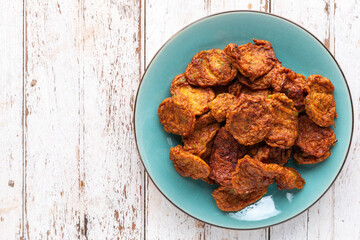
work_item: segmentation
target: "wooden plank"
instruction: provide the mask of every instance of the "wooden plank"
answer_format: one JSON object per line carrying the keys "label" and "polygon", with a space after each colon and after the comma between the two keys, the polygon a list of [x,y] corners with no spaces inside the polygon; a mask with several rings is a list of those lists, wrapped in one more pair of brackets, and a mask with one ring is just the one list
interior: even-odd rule
{"label": "wooden plank", "polygon": [[78,2],[68,1],[49,2],[37,0],[27,0],[25,4],[25,83],[24,87],[25,95],[24,103],[25,107],[24,125],[25,137],[25,186],[24,190],[25,238],[30,239],[75,239],[80,238],[80,183],[79,174],[80,158],[79,134],[81,127],[79,92],[80,70],[80,45],[82,38],[82,33],[76,24],[79,20],[78,10],[79,6]]}
{"label": "wooden plank", "polygon": [[83,2],[83,23],[80,29],[84,36],[83,49],[83,77],[80,96],[84,105],[83,155],[84,161],[84,196],[86,216],[85,221],[85,236],[89,239],[142,239],[144,226],[143,217],[143,206],[144,202],[143,185],[144,175],[142,166],[137,153],[133,132],[132,124],[135,96],[140,78],[141,64],[141,31],[140,18],[142,5],[140,1],[135,0],[107,1],[88,0]]}
{"label": "wooden plank", "polygon": [[0,2],[0,86],[1,90],[0,97],[0,130],[1,134],[0,141],[0,219],[0,239],[18,239],[22,237],[22,189],[23,185],[22,176],[22,157],[23,153],[22,142],[22,114],[23,98],[22,89],[23,83],[22,79],[23,71],[23,17],[22,2],[18,1],[5,0]]}
{"label": "wooden plank", "polygon": [[359,225],[360,217],[360,189],[359,187],[360,177],[359,173],[360,169],[359,155],[360,155],[360,86],[359,78],[360,72],[360,64],[358,60],[360,57],[360,32],[359,28],[360,20],[360,5],[358,0],[342,1],[335,0],[335,16],[334,20],[335,38],[335,56],[339,63],[348,81],[352,96],[354,107],[354,117],[355,123],[352,148],[342,171],[335,183],[334,194],[334,220],[333,225],[334,239],[360,239],[360,229]]}
{"label": "wooden plank", "polygon": [[[145,32],[146,41],[145,50],[146,64],[148,64],[159,48],[175,33],[183,27],[199,18],[204,17],[207,13],[204,1],[187,1],[184,9],[184,2],[180,0],[172,1],[146,1],[146,27]],[[204,223],[200,222],[185,214],[174,206],[161,194],[147,176],[146,195],[146,210],[145,208],[146,220],[145,239],[204,239]]]}
{"label": "wooden plank", "polygon": [[[291,20],[304,27],[312,33],[328,47],[328,49],[333,50],[333,32],[331,23],[332,23],[332,7],[329,0],[323,1],[309,1],[311,0],[301,1],[273,0],[271,5],[272,13],[282,16]],[[295,218],[289,221],[271,228],[270,233],[270,239],[329,239],[331,234],[329,228],[333,221],[333,187],[318,202],[307,211]]]}

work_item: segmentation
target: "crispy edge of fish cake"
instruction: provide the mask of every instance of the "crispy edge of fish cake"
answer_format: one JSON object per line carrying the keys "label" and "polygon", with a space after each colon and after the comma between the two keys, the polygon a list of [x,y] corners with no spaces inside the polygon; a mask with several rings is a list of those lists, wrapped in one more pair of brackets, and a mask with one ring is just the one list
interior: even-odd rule
{"label": "crispy edge of fish cake", "polygon": [[306,97],[305,102],[305,111],[309,118],[313,121],[318,125],[322,127],[327,127],[331,126],[335,124],[334,119],[337,115],[336,110],[336,105],[335,100],[332,94],[313,92],[312,92]]}
{"label": "crispy edge of fish cake", "polygon": [[335,89],[333,85],[329,79],[320,75],[311,75],[307,77],[306,86],[307,90],[310,94],[311,92],[326,93],[331,94],[333,93]]}
{"label": "crispy edge of fish cake", "polygon": [[214,100],[212,100],[209,104],[210,111],[212,115],[218,122],[222,122],[226,120],[226,116],[229,108],[231,104],[235,101],[236,97],[234,95],[227,93],[221,93],[223,94],[219,94]]}
{"label": "crispy edge of fish cake", "polygon": [[286,149],[293,146],[298,136],[298,113],[294,105],[292,100],[287,97],[284,93],[274,93],[276,94],[269,95],[266,100],[269,102],[270,109],[272,112],[275,119],[272,127],[269,132],[265,138],[265,142],[270,146],[275,147]]}
{"label": "crispy edge of fish cake", "polygon": [[267,73],[274,67],[278,60],[275,58],[275,54],[273,49],[271,45],[268,41],[262,40],[253,39],[254,43],[255,44],[249,43],[239,46],[232,43],[226,46],[224,50],[227,55],[232,59],[233,64],[237,67],[241,74],[253,81],[257,78],[261,77]]}
{"label": "crispy edge of fish cake", "polygon": [[225,128],[227,129],[240,144],[247,145],[252,145],[262,141],[266,136],[270,130],[272,126],[273,122],[273,117],[267,102],[266,103],[265,98],[258,96],[253,96],[242,94],[230,107],[227,115]]}
{"label": "crispy edge of fish cake", "polygon": [[169,153],[169,157],[172,162],[173,162],[175,170],[183,177],[190,177],[194,179],[207,179],[209,175],[210,171],[210,168],[208,164],[203,160],[199,157],[183,149],[184,148],[180,145],[171,148]]}
{"label": "crispy edge of fish cake", "polygon": [[228,212],[234,211],[238,211],[248,206],[262,198],[265,193],[266,195],[267,190],[266,188],[246,194],[238,194],[236,193],[230,188],[225,187],[221,186],[213,191],[212,195],[214,198],[216,204],[220,210]]}
{"label": "crispy edge of fish cake", "polygon": [[215,98],[215,94],[213,90],[210,88],[202,88],[193,86],[188,83],[183,73],[175,77],[171,85],[170,90],[171,94],[174,95],[181,95],[185,97],[188,101],[190,104],[191,109],[194,111],[195,115],[200,115],[208,111],[209,109],[208,104]]}
{"label": "crispy edge of fish cake", "polygon": [[295,144],[302,149],[303,152],[309,155],[314,155],[312,156],[320,157],[326,154],[329,150],[336,142],[336,138],[335,134],[332,129],[328,127],[324,128],[319,126],[312,121],[307,115],[301,115],[299,118],[299,135],[297,139]]}
{"label": "crispy edge of fish cake", "polygon": [[211,49],[209,50],[201,51],[194,56],[191,61],[188,65],[185,71],[185,75],[187,79],[190,84],[199,86],[204,87],[219,85],[225,85],[232,81],[235,77],[237,73],[236,69],[231,63],[229,58],[223,50],[217,49]]}
{"label": "crispy edge of fish cake", "polygon": [[296,149],[293,154],[293,158],[297,164],[315,164],[323,161],[327,159],[331,155],[331,151],[330,150],[326,152],[323,156],[319,157],[314,156],[303,153],[300,149]]}
{"label": "crispy edge of fish cake", "polygon": [[243,158],[239,159],[234,172],[232,173],[232,177],[231,181],[234,191],[239,194],[247,194],[251,192],[266,188],[273,183],[273,173],[269,171],[265,164],[257,160],[252,159],[250,156],[246,155]]}
{"label": "crispy edge of fish cake", "polygon": [[160,104],[158,110],[159,121],[163,126],[165,131],[169,133],[177,134],[178,135],[185,136],[189,134],[194,130],[196,119],[194,112],[191,109],[190,105],[187,100],[187,99],[180,95],[176,95],[169,98],[164,99]]}

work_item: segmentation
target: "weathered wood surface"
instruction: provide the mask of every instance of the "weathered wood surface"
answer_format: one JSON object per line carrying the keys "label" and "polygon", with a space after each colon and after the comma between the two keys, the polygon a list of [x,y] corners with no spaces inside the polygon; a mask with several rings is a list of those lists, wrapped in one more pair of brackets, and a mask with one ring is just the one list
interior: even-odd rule
{"label": "weathered wood surface", "polygon": [[22,5],[21,1],[3,0],[0,3],[0,86],[1,90],[0,95],[0,239],[19,239],[22,235],[22,196],[23,178],[22,174],[23,166],[23,131],[22,123],[23,89],[23,34]]}
{"label": "weathered wood surface", "polygon": [[[259,0],[245,0],[147,1],[143,0],[99,1],[91,0],[46,2],[37,0],[11,1],[0,1],[0,84],[5,90],[0,93],[0,208],[0,239],[225,239],[360,239],[360,191],[358,187],[360,164],[357,157],[360,153],[359,127],[360,113],[360,85],[357,78],[360,74],[360,18],[359,0],[342,1],[332,0],[315,1]],[[336,182],[320,201],[303,214],[285,223],[264,230],[244,231],[228,230],[207,225],[188,216],[168,202],[159,192],[145,173],[138,157],[133,136],[132,119],[136,90],[145,67],[165,41],[181,28],[202,17],[219,11],[246,9],[266,11],[285,17],[303,26],[320,39],[336,57],[346,76],[352,91],[355,113],[355,129],[352,148],[343,170]]]}
{"label": "weathered wood surface", "polygon": [[81,69],[80,52],[81,30],[79,25],[80,17],[77,10],[81,6],[76,2],[60,1],[56,3],[33,0],[25,1],[24,10],[24,62],[24,95],[24,152],[24,210],[25,238],[30,239],[43,239],[47,238],[68,239],[80,239],[80,225],[81,213],[79,168],[81,163],[79,157],[79,136],[81,124],[79,93],[79,87]]}
{"label": "weathered wood surface", "polygon": [[104,239],[105,235],[109,239],[143,239],[144,217],[143,206],[144,202],[143,185],[144,177],[141,163],[138,158],[133,132],[132,122],[136,91],[140,80],[141,62],[141,26],[140,22],[141,2],[137,0],[107,1],[90,0],[83,2],[82,32],[84,33],[82,56],[83,66],[83,72],[80,95],[83,106],[83,156],[84,166],[82,174],[84,178],[84,200],[85,232],[88,239]]}

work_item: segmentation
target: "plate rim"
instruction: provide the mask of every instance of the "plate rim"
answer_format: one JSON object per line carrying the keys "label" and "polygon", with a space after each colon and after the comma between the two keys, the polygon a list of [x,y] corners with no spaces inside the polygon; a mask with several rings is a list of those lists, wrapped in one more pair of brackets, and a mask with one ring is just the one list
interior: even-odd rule
{"label": "plate rim", "polygon": [[[322,198],[328,191],[332,186],[340,174],[346,162],[351,148],[354,129],[354,113],[352,97],[350,89],[344,73],[334,56],[329,50],[316,36],[306,29],[300,25],[293,21],[281,16],[271,13],[264,12],[260,11],[250,10],[231,10],[229,11],[224,11],[202,17],[188,24],[177,31],[165,42],[162,45],[157,51],[148,64],[139,82],[136,94],[132,122],[136,146],[137,152],[145,171],[152,182],[159,192],[174,206],[182,212],[191,217],[199,221],[207,224],[213,226],[225,229],[234,230],[258,230],[267,228],[275,226],[281,224],[290,220],[298,216],[303,213],[310,208]],[[231,14],[232,13],[251,13],[270,16],[278,18],[290,23],[298,27],[303,30],[311,36],[320,43],[323,48],[328,52],[336,64],[339,69],[344,80],[349,94],[351,110],[352,117],[351,118],[352,122],[350,138],[349,145],[343,162],[340,168],[335,177],[331,183],[327,188],[314,202],[304,209],[298,213],[291,217],[282,221],[276,223],[254,228],[246,228],[228,227],[219,225],[202,220],[198,218],[187,212],[178,206],[165,195],[157,185],[149,173],[144,163],[140,153],[136,133],[136,126],[135,122],[136,110],[139,92],[141,85],[146,74],[149,68],[154,60],[165,46],[173,39],[186,29],[199,22],[206,19],[219,15]]]}

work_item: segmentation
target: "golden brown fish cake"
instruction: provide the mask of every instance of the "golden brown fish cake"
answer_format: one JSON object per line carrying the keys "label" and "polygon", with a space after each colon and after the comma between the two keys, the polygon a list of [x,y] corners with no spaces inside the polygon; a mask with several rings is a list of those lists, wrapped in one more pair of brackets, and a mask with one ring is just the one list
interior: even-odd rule
{"label": "golden brown fish cake", "polygon": [[328,127],[334,125],[334,119],[337,115],[336,110],[336,105],[335,100],[332,94],[313,92],[312,92],[306,97],[305,102],[305,109],[306,113],[312,121],[313,121],[318,125],[322,127]]}
{"label": "golden brown fish cake", "polygon": [[189,83],[193,85],[204,87],[219,85],[225,85],[234,79],[237,73],[236,68],[232,66],[230,60],[223,50],[217,49],[211,49],[206,51],[202,51],[196,54],[188,65],[185,71],[185,75]]}
{"label": "golden brown fish cake", "polygon": [[254,90],[246,86],[243,86],[242,91],[241,89],[241,94],[244,94],[254,96],[258,96],[265,97],[265,98],[269,95],[271,94],[271,90],[269,89],[258,90]]}
{"label": "golden brown fish cake", "polygon": [[296,139],[298,135],[298,113],[294,105],[292,100],[288,98],[285,94],[281,93],[274,93],[276,94],[269,95],[266,100],[270,103],[270,109],[274,117],[274,122],[272,127],[269,132],[265,138],[265,142],[270,146],[285,149],[289,148],[294,145]]}
{"label": "golden brown fish cake", "polygon": [[215,118],[214,118],[210,112],[208,112],[204,114],[198,117],[197,117],[195,125],[195,129],[198,129],[206,126],[210,124],[215,123],[217,122]]}
{"label": "golden brown fish cake", "polygon": [[[268,164],[273,163],[280,165],[278,166],[283,166],[287,163],[291,156],[291,149],[282,149],[274,147],[271,147],[267,145],[263,145],[257,149],[255,155],[254,152],[252,158],[255,160],[262,161],[260,162]],[[251,152],[249,154],[251,157]]]}
{"label": "golden brown fish cake", "polygon": [[332,94],[334,91],[334,87],[330,80],[327,78],[320,75],[310,75],[307,79],[306,87],[308,92],[310,93],[313,92],[323,93]]}
{"label": "golden brown fish cake", "polygon": [[209,184],[209,185],[213,185],[217,183],[216,182],[210,178],[208,177],[204,179],[200,179],[203,181]]}
{"label": "golden brown fish cake", "polygon": [[204,88],[194,87],[189,84],[186,79],[183,73],[175,77],[171,85],[170,90],[171,94],[174,95],[181,95],[187,98],[187,99],[190,104],[191,108],[195,114],[196,115],[200,115],[208,111],[209,109],[208,105],[210,101],[211,101],[215,98],[215,94],[211,88]]}
{"label": "golden brown fish cake", "polygon": [[235,192],[239,194],[245,194],[254,191],[257,189],[264,189],[272,183],[274,178],[277,185],[280,190],[297,188],[300,189],[304,186],[305,182],[301,176],[296,170],[292,168],[279,166],[278,164],[265,164],[257,160],[253,159],[246,154],[245,157],[239,160],[234,173],[232,175],[232,186]]}
{"label": "golden brown fish cake", "polygon": [[177,134],[178,135],[185,136],[189,134],[194,130],[196,119],[194,112],[191,109],[190,104],[184,96],[180,95],[176,95],[169,98],[164,99],[159,106],[158,110],[159,120],[163,126],[165,131],[169,133]]}
{"label": "golden brown fish cake", "polygon": [[248,155],[253,158],[257,153],[261,147],[266,146],[268,146],[263,142],[258,143],[253,145],[246,146],[246,155]]}
{"label": "golden brown fish cake", "polygon": [[306,85],[306,79],[303,75],[295,73],[292,71],[287,73],[287,79],[285,82],[281,91],[282,92],[286,94],[288,98],[290,98],[294,103],[294,105],[298,111],[298,112],[302,112],[304,110],[305,102],[304,100],[308,93],[305,87]]}
{"label": "golden brown fish cake", "polygon": [[276,183],[279,190],[290,189],[298,188],[296,189],[302,189],[305,184],[305,181],[301,176],[294,168],[288,167],[282,167],[276,164],[269,164],[266,166],[269,172],[272,172],[275,179],[275,183]]}
{"label": "golden brown fish cake", "polygon": [[[208,112],[198,117],[196,120],[195,126],[195,130],[198,129],[203,128],[211,124],[216,123],[217,123],[216,119],[212,116],[210,112]],[[207,143],[205,149],[205,150],[200,156],[205,162],[209,162],[205,159],[207,159],[211,152],[211,150],[214,139],[213,139]]]}
{"label": "golden brown fish cake", "polygon": [[229,84],[225,85],[219,85],[211,87],[213,90],[215,94],[215,97],[219,95],[219,94],[228,93],[228,89],[229,87],[233,82],[232,80]]}
{"label": "golden brown fish cake", "polygon": [[239,194],[246,194],[266,188],[273,183],[273,173],[268,170],[265,164],[257,160],[252,159],[250,156],[246,155],[241,159],[239,159],[234,172],[232,173],[232,177],[231,181],[234,191]]}
{"label": "golden brown fish cake", "polygon": [[270,110],[269,106],[264,97],[246,95],[242,94],[230,107],[228,111],[227,119],[225,127],[233,136],[240,144],[247,145],[252,145],[262,141],[270,130],[273,124],[273,117]]}
{"label": "golden brown fish cake", "polygon": [[171,95],[178,95],[182,93],[181,88],[188,88],[190,85],[186,79],[185,75],[184,74],[180,74],[176,76],[175,77],[172,82],[170,87],[170,91]]}
{"label": "golden brown fish cake", "polygon": [[296,145],[300,147],[304,153],[318,157],[324,156],[329,150],[332,145],[336,142],[335,135],[332,129],[328,127],[324,128],[319,126],[312,121],[308,116],[304,115],[299,117],[299,135],[296,141]]}
{"label": "golden brown fish cake", "polygon": [[295,74],[293,71],[283,66],[278,62],[274,68],[267,74],[269,78],[271,78],[271,87],[272,87],[274,92],[281,92],[286,81],[287,81],[288,75],[289,74]]}
{"label": "golden brown fish cake", "polygon": [[238,81],[245,85],[254,90],[258,90],[267,89],[271,86],[271,79],[268,77],[267,76],[271,71],[270,72],[261,77],[258,78],[253,81],[250,81],[250,79],[240,74],[238,74],[236,78],[238,79]]}
{"label": "golden brown fish cake", "polygon": [[174,163],[174,167],[175,169],[181,176],[186,177],[190,177],[194,179],[201,179],[206,180],[208,177],[210,172],[210,168],[206,162],[204,161],[199,157],[190,153],[190,152],[184,150],[181,145],[176,146],[170,149],[169,157],[172,162]]}
{"label": "golden brown fish cake", "polygon": [[246,194],[236,194],[234,190],[230,188],[222,186],[214,190],[212,194],[219,209],[229,212],[232,211],[238,211],[259,200],[262,196],[266,194],[267,190],[266,188],[253,192]]}
{"label": "golden brown fish cake", "polygon": [[228,86],[228,93],[229,93],[235,96],[235,97],[239,97],[241,93],[242,87],[243,89],[243,84],[241,83],[236,79],[235,81]]}
{"label": "golden brown fish cake", "polygon": [[219,122],[225,121],[228,110],[230,106],[235,100],[235,96],[228,93],[222,93],[224,94],[219,94],[215,99],[211,101],[209,105],[210,111],[213,117]]}
{"label": "golden brown fish cake", "polygon": [[188,151],[193,154],[198,156],[205,157],[208,152],[209,145],[208,145],[215,136],[220,127],[220,124],[216,122],[199,128],[195,128],[195,130],[190,134],[182,138],[184,145],[184,150]]}
{"label": "golden brown fish cake", "polygon": [[293,158],[297,164],[315,164],[323,161],[329,157],[330,157],[331,153],[331,151],[330,150],[326,152],[323,156],[319,157],[318,157],[304,153],[299,149],[297,149],[294,151]]}
{"label": "golden brown fish cake", "polygon": [[213,139],[206,144],[206,148],[204,153],[200,155],[201,158],[208,163],[209,163],[209,159],[214,141],[214,139]]}
{"label": "golden brown fish cake", "polygon": [[224,127],[219,129],[219,130],[214,140],[210,157],[209,163],[211,170],[209,177],[213,179],[221,185],[226,186],[231,185],[231,174],[235,169],[238,159],[244,156],[246,152],[246,148],[238,143],[229,132],[226,131]]}
{"label": "golden brown fish cake", "polygon": [[232,175],[231,175],[234,170],[236,165],[235,165],[228,161],[221,159],[217,159],[216,161],[212,161],[210,156],[210,160],[209,164],[211,169],[209,177],[214,180],[220,185],[225,186],[231,186],[231,181]]}
{"label": "golden brown fish cake", "polygon": [[237,67],[241,74],[253,81],[269,72],[273,68],[277,62],[277,59],[275,58],[275,54],[271,45],[268,41],[263,40],[259,40],[253,39],[255,44],[248,43],[244,45],[239,46],[232,43],[226,46],[224,50],[227,55],[232,59],[234,65]]}

